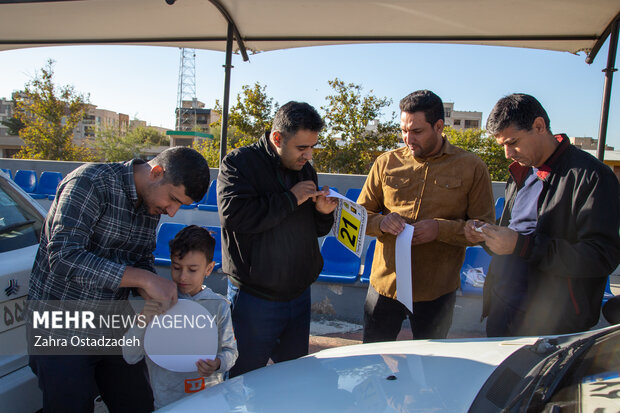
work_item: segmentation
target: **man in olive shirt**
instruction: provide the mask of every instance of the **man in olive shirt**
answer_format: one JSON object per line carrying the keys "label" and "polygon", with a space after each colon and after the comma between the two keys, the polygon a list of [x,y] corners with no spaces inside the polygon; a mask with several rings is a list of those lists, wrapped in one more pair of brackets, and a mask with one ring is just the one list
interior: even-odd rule
{"label": "man in olive shirt", "polygon": [[[401,125],[404,147],[388,152],[378,157],[370,172],[360,195],[359,203],[369,211],[366,234],[377,237],[369,288],[364,309],[364,342],[392,341],[396,339],[404,319],[409,318],[414,339],[445,338],[451,325],[457,289],[460,282],[459,272],[464,259],[465,247],[470,244],[463,235],[466,220],[473,219],[494,223],[494,208],[491,181],[486,165],[478,156],[450,144],[442,134],[444,126],[444,112],[442,100],[431,91],[422,90],[411,93],[400,101]],[[415,226],[412,241],[412,282],[413,314],[403,304],[396,300],[395,245],[396,237],[404,228],[406,223]]]}

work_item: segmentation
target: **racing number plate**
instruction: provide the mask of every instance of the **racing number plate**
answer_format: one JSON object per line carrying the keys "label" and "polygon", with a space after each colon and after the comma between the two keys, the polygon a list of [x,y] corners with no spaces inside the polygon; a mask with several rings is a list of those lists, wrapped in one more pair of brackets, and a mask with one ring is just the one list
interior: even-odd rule
{"label": "racing number plate", "polygon": [[347,209],[343,208],[341,213],[337,236],[338,240],[352,252],[356,252],[358,239],[360,234],[360,220],[351,214]]}

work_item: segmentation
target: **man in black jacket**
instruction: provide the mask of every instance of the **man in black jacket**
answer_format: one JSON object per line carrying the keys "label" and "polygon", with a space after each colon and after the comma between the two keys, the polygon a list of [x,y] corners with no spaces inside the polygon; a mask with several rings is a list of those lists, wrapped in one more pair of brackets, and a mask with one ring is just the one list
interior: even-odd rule
{"label": "man in black jacket", "polygon": [[618,234],[620,218],[619,191],[618,179],[608,167],[589,154],[571,145],[566,135],[553,135],[549,128],[549,117],[541,105],[532,95],[514,94],[503,98],[497,103],[489,116],[487,130],[505,150],[506,157],[515,161],[510,167],[510,176],[506,188],[506,200],[499,226],[489,225],[476,229],[473,221],[466,225],[466,237],[472,242],[484,242],[487,249],[494,254],[485,283],[483,316],[487,316],[487,335],[494,336],[540,335],[571,333],[587,330],[598,322],[601,304],[607,277],[620,263],[620,238]]}
{"label": "man in black jacket", "polygon": [[274,119],[272,130],[254,144],[231,152],[223,159],[218,178],[218,206],[222,231],[223,271],[229,275],[228,297],[232,306],[232,318],[240,356],[229,375],[233,377],[266,365],[270,357],[275,363],[307,355],[310,318],[310,286],[317,278],[323,265],[317,239],[327,234],[333,223],[333,211],[337,204],[336,200],[327,197],[328,187],[318,190],[316,173],[311,164],[313,147],[317,144],[319,132],[324,123],[314,108],[306,103],[290,102],[279,108]]}

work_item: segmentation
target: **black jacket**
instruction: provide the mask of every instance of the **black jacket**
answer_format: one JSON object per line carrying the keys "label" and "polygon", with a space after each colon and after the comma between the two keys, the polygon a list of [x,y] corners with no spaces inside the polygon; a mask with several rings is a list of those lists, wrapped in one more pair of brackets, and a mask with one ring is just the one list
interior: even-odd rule
{"label": "black jacket", "polygon": [[[514,253],[526,260],[529,266],[526,312],[520,335],[562,334],[587,330],[598,322],[601,304],[607,277],[617,267],[620,260],[620,248],[619,225],[620,221],[619,182],[611,169],[589,154],[571,145],[565,135],[560,135],[561,143],[553,154],[540,169],[538,173],[543,182],[543,188],[538,199],[538,220],[535,232],[529,235],[519,235]],[[507,182],[505,207],[499,224],[507,227],[516,195],[523,182],[527,169],[515,163],[510,167],[511,177]],[[483,317],[489,314],[492,286],[495,278],[510,274],[499,274],[492,260],[484,287]]]}
{"label": "black jacket", "polygon": [[295,197],[289,189],[300,181],[311,180],[317,183],[317,174],[308,162],[299,172],[285,169],[281,164],[279,155],[270,147],[266,135],[256,143],[236,150],[227,155],[222,162],[218,179],[217,200],[222,232],[223,271],[228,274],[232,282],[243,290],[258,297],[276,301],[286,301],[297,297],[316,280],[323,266],[323,261],[318,244],[318,237],[328,234],[333,222],[333,214],[324,215],[316,211],[313,200],[309,200],[299,206]]}

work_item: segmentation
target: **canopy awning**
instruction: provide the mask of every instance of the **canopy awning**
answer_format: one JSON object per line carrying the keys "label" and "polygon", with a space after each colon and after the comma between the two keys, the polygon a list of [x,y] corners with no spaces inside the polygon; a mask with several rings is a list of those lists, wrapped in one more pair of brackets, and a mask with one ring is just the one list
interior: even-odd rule
{"label": "canopy awning", "polygon": [[594,55],[607,35],[611,23],[620,11],[618,0],[302,0],[78,0],[26,1],[0,0],[0,50],[39,46],[78,44],[122,44],[171,46],[225,51],[229,19],[235,24],[238,36],[247,49],[254,52],[306,46],[378,42],[427,42],[477,44],[534,48],[576,53],[582,51]]}

